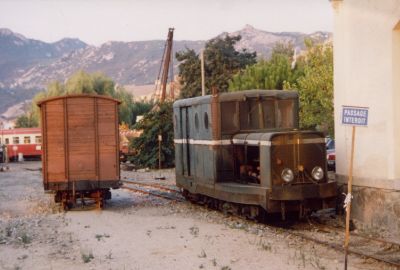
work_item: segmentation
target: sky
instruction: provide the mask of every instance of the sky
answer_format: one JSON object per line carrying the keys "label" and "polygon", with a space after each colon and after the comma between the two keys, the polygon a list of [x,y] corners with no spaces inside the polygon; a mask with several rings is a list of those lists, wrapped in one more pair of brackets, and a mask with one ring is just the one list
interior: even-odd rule
{"label": "sky", "polygon": [[0,0],[0,28],[8,28],[29,38],[37,39],[48,42],[55,42],[65,37],[78,38],[92,45],[99,45],[108,41],[134,41],[158,39],[166,39],[169,26],[175,28],[174,40],[206,40],[214,37],[224,31],[231,32],[241,30],[247,23],[258,29],[273,32],[299,32],[310,33],[316,31],[333,31],[333,11],[329,0],[181,0],[16,0]]}

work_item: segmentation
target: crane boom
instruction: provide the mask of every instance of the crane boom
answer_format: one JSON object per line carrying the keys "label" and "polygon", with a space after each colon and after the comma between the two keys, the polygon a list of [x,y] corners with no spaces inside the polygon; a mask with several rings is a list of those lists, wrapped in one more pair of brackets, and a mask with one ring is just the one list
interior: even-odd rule
{"label": "crane boom", "polygon": [[163,58],[163,65],[161,81],[162,88],[160,102],[164,102],[164,101],[166,97],[166,89],[169,71],[169,69],[171,61],[172,52],[173,40],[173,36],[174,28],[169,28],[165,52]]}

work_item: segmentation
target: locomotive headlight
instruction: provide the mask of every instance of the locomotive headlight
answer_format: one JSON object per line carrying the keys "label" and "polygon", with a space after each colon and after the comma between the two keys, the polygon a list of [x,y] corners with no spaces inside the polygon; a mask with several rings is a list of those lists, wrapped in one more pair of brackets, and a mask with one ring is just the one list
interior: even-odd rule
{"label": "locomotive headlight", "polygon": [[318,166],[317,166],[315,167],[314,167],[311,173],[313,178],[318,181],[322,179],[323,179],[324,175],[324,172],[322,168]]}
{"label": "locomotive headlight", "polygon": [[293,172],[292,170],[288,168],[284,168],[282,171],[281,176],[282,179],[287,183],[291,182],[292,180],[293,182],[294,176]]}

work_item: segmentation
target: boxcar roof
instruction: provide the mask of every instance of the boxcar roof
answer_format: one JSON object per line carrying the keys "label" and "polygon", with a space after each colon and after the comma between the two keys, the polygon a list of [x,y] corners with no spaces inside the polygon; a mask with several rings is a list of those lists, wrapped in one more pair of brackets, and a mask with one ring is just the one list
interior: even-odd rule
{"label": "boxcar roof", "polygon": [[[298,96],[297,91],[283,90],[246,90],[244,91],[240,91],[224,93],[219,94],[219,102],[229,101],[233,101],[242,100],[246,97],[256,97],[260,96],[267,97],[275,97],[279,99],[296,98],[297,100]],[[191,106],[192,105],[206,104],[210,103],[212,98],[211,94],[206,96],[202,96],[185,99],[182,99],[175,101],[174,106],[175,107]]]}
{"label": "boxcar roof", "polygon": [[118,100],[107,96],[102,95],[88,94],[73,94],[71,95],[66,95],[54,97],[43,99],[37,102],[37,104],[39,107],[44,103],[55,100],[59,99],[74,98],[97,98],[110,100],[115,102],[119,104],[122,102]]}

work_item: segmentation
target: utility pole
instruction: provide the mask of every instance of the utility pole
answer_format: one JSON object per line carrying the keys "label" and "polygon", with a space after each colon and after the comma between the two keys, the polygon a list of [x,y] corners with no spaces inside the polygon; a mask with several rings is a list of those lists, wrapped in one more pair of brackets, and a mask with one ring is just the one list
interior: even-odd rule
{"label": "utility pole", "polygon": [[202,49],[200,54],[201,66],[201,78],[202,92],[202,96],[205,96],[205,82],[204,61],[204,49]]}

